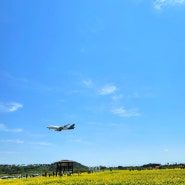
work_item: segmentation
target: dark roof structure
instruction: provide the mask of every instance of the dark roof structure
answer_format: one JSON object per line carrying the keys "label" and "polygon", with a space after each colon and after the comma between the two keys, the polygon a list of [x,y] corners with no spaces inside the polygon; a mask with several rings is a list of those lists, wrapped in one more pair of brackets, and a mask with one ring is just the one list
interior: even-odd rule
{"label": "dark roof structure", "polygon": [[59,163],[65,163],[76,162],[72,160],[59,160],[61,161],[54,162],[54,164]]}
{"label": "dark roof structure", "polygon": [[59,171],[60,176],[64,174],[62,173],[68,172],[69,173],[73,173],[73,163],[76,161],[68,160],[61,160],[54,163],[55,165],[56,163],[56,175]]}

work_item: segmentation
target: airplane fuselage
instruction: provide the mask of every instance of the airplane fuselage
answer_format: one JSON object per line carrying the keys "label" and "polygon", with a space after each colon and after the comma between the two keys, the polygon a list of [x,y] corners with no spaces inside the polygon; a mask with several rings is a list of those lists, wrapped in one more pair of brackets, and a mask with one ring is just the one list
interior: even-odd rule
{"label": "airplane fuselage", "polygon": [[56,126],[52,125],[47,127],[48,129],[52,129],[56,131],[69,130],[70,130],[75,128],[75,124],[73,124],[69,126],[68,127],[69,123],[68,125],[60,126]]}

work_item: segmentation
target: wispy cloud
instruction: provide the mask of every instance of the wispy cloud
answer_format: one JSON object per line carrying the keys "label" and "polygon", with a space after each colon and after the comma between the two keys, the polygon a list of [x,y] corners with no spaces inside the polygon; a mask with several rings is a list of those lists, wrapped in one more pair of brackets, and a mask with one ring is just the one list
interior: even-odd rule
{"label": "wispy cloud", "polygon": [[108,95],[114,93],[117,89],[117,87],[113,85],[107,85],[105,86],[99,90],[99,95]]}
{"label": "wispy cloud", "polygon": [[170,6],[183,5],[185,4],[185,0],[155,0],[153,4],[154,4],[154,8],[158,10],[160,10],[164,7]]}
{"label": "wispy cloud", "polygon": [[17,154],[17,152],[5,151],[4,152],[0,152],[0,154],[11,155]]}
{"label": "wispy cloud", "polygon": [[10,143],[19,144],[23,144],[25,142],[23,140],[15,139],[16,140],[10,139],[6,140],[0,140],[1,143]]}
{"label": "wispy cloud", "polygon": [[121,94],[117,95],[114,95],[112,98],[113,101],[120,101],[123,97],[123,95]]}
{"label": "wispy cloud", "polygon": [[74,142],[81,145],[92,145],[92,143],[87,141],[88,140],[84,140],[80,138],[76,139],[75,138]]}
{"label": "wispy cloud", "polygon": [[36,141],[34,142],[30,141],[32,142],[26,141],[26,142],[20,139],[2,139],[1,138],[0,143],[6,143],[21,144],[26,144],[33,145],[48,146],[52,144],[48,142],[43,141],[45,142],[41,141]]}
{"label": "wispy cloud", "polygon": [[22,132],[23,130],[19,128],[17,129],[11,129],[7,128],[4,124],[0,123],[0,132]]}
{"label": "wispy cloud", "polygon": [[25,78],[16,77],[12,75],[12,74],[7,71],[3,70],[0,70],[0,76],[2,79],[6,79],[6,82],[8,79],[9,82],[18,84],[23,83],[25,83],[29,81]]}
{"label": "wispy cloud", "polygon": [[[12,85],[22,89],[27,89],[29,90],[43,93],[48,92],[64,92],[63,88],[59,85],[60,86],[55,86],[41,83],[37,81],[32,81],[29,79],[22,77],[13,76],[12,74],[6,71],[2,70],[0,70],[0,78],[4,79],[4,81],[8,81],[9,85]],[[1,104],[3,103],[0,103],[0,112],[2,112],[1,109]],[[5,112],[10,112],[12,111],[2,111]],[[2,109],[4,110],[4,108]]]}
{"label": "wispy cloud", "polygon": [[127,110],[123,107],[118,107],[120,108],[115,108],[111,110],[112,113],[121,117],[136,117],[141,115],[138,111],[137,109],[131,109]]}
{"label": "wispy cloud", "polygon": [[42,142],[38,141],[40,142],[29,142],[28,144],[36,145],[47,146],[48,146],[52,144],[48,142],[44,142],[40,141]]}
{"label": "wispy cloud", "polygon": [[12,112],[16,111],[21,108],[23,107],[23,105],[19,103],[15,102],[4,103],[0,102],[0,110],[1,114],[3,112]]}
{"label": "wispy cloud", "polygon": [[163,151],[167,153],[168,151],[169,153],[169,149],[165,148]]}
{"label": "wispy cloud", "polygon": [[83,85],[85,85],[87,87],[92,87],[94,85],[92,80],[84,80],[82,81]]}

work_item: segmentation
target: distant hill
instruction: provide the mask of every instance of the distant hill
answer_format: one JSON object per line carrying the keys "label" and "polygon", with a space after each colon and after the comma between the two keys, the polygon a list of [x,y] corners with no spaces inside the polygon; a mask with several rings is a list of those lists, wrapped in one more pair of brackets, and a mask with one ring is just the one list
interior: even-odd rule
{"label": "distant hill", "polygon": [[89,170],[89,167],[88,167],[77,162],[74,162],[74,172],[84,172]]}

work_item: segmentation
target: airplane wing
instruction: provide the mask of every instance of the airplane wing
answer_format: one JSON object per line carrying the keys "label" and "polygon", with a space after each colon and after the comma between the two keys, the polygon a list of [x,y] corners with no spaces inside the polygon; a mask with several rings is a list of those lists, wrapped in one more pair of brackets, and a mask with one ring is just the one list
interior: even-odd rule
{"label": "airplane wing", "polygon": [[68,129],[74,129],[75,128],[75,124],[73,124],[69,126]]}
{"label": "airplane wing", "polygon": [[63,126],[61,126],[57,128],[56,131],[61,131],[66,127]]}
{"label": "airplane wing", "polygon": [[57,131],[65,130],[69,127],[66,127],[70,124],[67,124],[63,126],[58,126],[57,130],[56,128]]}

